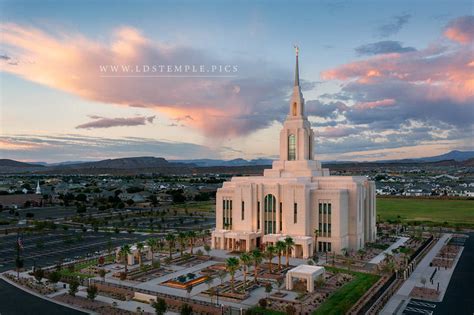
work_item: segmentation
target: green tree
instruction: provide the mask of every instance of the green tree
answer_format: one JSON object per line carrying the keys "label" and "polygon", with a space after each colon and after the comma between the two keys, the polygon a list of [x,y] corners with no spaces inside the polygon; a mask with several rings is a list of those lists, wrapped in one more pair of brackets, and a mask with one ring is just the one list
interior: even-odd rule
{"label": "green tree", "polygon": [[105,269],[100,269],[99,271],[99,275],[103,280],[104,281],[105,281],[106,271]]}
{"label": "green tree", "polygon": [[211,248],[208,244],[205,244],[204,246],[204,250],[205,250],[208,256],[210,256]]}
{"label": "green tree", "polygon": [[293,239],[290,237],[286,237],[284,241],[285,243],[286,251],[285,249],[286,262],[286,266],[288,269],[289,265],[289,258],[291,251],[292,251],[295,244]]}
{"label": "green tree", "polygon": [[58,282],[59,282],[61,278],[61,274],[57,271],[55,271],[50,273],[49,272],[48,279],[55,287]]}
{"label": "green tree", "polygon": [[269,267],[269,272],[272,273],[272,261],[275,256],[276,249],[275,248],[273,245],[270,245],[266,247],[265,252],[265,257],[267,258]]}
{"label": "green tree", "polygon": [[69,287],[69,292],[68,290],[69,295],[74,296],[78,292],[79,282],[76,280],[74,279],[70,282]]}
{"label": "green tree", "polygon": [[168,243],[169,253],[169,257],[171,261],[172,258],[172,252],[175,248],[176,244],[176,238],[174,234],[170,233],[166,235],[166,238],[165,238]]}
{"label": "green tree", "polygon": [[119,251],[120,258],[124,260],[125,273],[129,272],[128,271],[128,261],[127,257],[130,253],[131,255],[131,249],[129,245],[127,244],[121,247]]}
{"label": "green tree", "polygon": [[313,249],[314,253],[314,256],[316,256],[317,252],[317,247],[318,241],[319,231],[320,230],[316,229],[314,231],[314,247],[313,245],[314,251]]}
{"label": "green tree", "polygon": [[258,283],[258,266],[262,263],[263,257],[263,256],[260,250],[258,249],[254,249],[252,252],[252,258],[254,265],[254,282],[257,283]]}
{"label": "green tree", "polygon": [[149,246],[151,254],[151,261],[152,267],[154,264],[154,254],[157,248],[157,240],[152,238],[148,239],[147,239],[146,243],[148,247]]}
{"label": "green tree", "polygon": [[40,283],[42,279],[44,276],[44,272],[41,268],[37,268],[34,272],[34,276],[38,283]]}
{"label": "green tree", "polygon": [[231,276],[231,289],[233,293],[234,291],[234,282],[235,272],[238,270],[239,266],[239,261],[238,259],[234,257],[231,257],[226,260],[226,269],[229,273]]}
{"label": "green tree", "polygon": [[165,300],[161,298],[157,298],[157,299],[152,305],[155,310],[155,313],[158,315],[164,315],[166,312],[168,308]]}
{"label": "green tree", "polygon": [[285,242],[281,241],[277,241],[275,245],[275,247],[278,257],[278,270],[281,270],[281,258],[283,253],[286,249],[286,247]]}
{"label": "green tree", "polygon": [[144,248],[144,244],[142,242],[138,242],[136,245],[138,253],[139,265],[141,268],[142,266],[142,251]]}
{"label": "green tree", "polygon": [[245,252],[241,254],[239,258],[240,258],[241,264],[243,266],[244,284],[244,290],[246,289],[247,283],[247,275],[249,267],[252,263],[252,257],[247,253]]}
{"label": "green tree", "polygon": [[87,289],[87,298],[91,300],[92,302],[95,299],[98,293],[98,289],[97,286],[93,285],[89,285]]}
{"label": "green tree", "polygon": [[192,313],[193,311],[191,306],[185,303],[185,304],[182,305],[180,310],[180,314],[183,315],[192,315]]}
{"label": "green tree", "polygon": [[178,235],[178,241],[180,245],[180,256],[183,256],[183,253],[186,245],[187,235],[185,232],[179,232]]}

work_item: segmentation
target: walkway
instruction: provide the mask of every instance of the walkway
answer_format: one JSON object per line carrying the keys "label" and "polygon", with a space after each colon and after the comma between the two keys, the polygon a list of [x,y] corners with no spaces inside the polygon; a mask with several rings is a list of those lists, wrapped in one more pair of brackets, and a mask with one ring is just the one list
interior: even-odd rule
{"label": "walkway", "polygon": [[415,286],[423,287],[421,280],[423,277],[426,281],[425,287],[436,288],[438,281],[440,284],[440,290],[442,291],[441,298],[449,283],[453,271],[455,267],[455,265],[451,268],[447,270],[440,268],[432,286],[429,281],[429,280],[434,268],[429,266],[430,263],[444,245],[449,241],[451,234],[444,234],[420,262],[414,271],[399,289],[395,295],[389,300],[380,314],[385,315],[394,314],[397,310],[402,309],[400,305],[408,302],[410,293]]}
{"label": "walkway", "polygon": [[395,249],[399,247],[409,240],[409,238],[407,237],[400,237],[396,242],[389,246],[389,247],[369,261],[369,263],[374,264],[378,264],[385,259],[386,255],[384,254],[389,253],[391,253],[393,249]]}

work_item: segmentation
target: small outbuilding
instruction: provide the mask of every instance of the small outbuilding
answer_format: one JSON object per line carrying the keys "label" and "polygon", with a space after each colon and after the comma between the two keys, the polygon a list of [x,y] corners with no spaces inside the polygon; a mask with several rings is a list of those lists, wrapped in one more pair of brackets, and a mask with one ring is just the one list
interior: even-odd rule
{"label": "small outbuilding", "polygon": [[306,280],[307,290],[309,292],[314,292],[314,284],[317,279],[324,276],[325,268],[320,266],[306,265],[300,265],[288,271],[286,275],[286,290],[293,290],[293,279],[295,278],[303,280]]}

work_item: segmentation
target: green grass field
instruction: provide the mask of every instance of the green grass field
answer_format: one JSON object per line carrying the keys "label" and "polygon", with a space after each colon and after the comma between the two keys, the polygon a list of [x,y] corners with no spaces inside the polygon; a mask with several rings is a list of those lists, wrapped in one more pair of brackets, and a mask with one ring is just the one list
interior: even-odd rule
{"label": "green grass field", "polygon": [[456,200],[434,199],[418,199],[386,198],[377,198],[377,214],[383,220],[395,220],[399,219],[403,222],[411,222],[415,221],[427,223],[431,222],[435,225],[464,226],[474,226],[474,200]]}
{"label": "green grass field", "polygon": [[[329,297],[317,310],[312,313],[314,315],[334,315],[345,314],[367,291],[371,287],[377,282],[380,276],[376,275],[357,272],[350,272],[356,276],[352,281],[346,284]],[[324,267],[330,271],[332,267]],[[347,270],[342,272],[348,272]]]}

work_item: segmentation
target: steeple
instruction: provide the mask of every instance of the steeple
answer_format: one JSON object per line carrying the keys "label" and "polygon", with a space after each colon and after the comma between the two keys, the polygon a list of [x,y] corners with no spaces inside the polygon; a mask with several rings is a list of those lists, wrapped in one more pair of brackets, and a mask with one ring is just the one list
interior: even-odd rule
{"label": "steeple", "polygon": [[290,105],[290,109],[289,118],[302,118],[304,115],[304,101],[303,96],[301,90],[299,76],[299,47],[296,45],[294,46],[295,50],[296,59],[295,68],[295,74],[293,90],[293,94],[291,98]]}
{"label": "steeple", "polygon": [[296,60],[295,69],[295,75],[294,86],[299,86],[299,67],[298,62],[299,48],[296,44],[294,47],[295,47]]}

